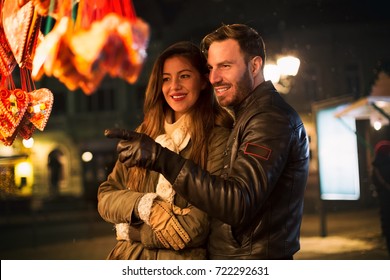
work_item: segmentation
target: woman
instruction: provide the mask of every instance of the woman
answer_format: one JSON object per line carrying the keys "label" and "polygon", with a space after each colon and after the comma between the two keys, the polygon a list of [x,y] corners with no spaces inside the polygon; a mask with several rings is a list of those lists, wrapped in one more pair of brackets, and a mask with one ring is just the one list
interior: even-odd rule
{"label": "woman", "polygon": [[[117,242],[107,259],[204,259],[206,255],[206,246],[209,228],[208,219],[205,213],[191,205],[179,195],[175,193],[168,181],[161,175],[155,172],[135,167],[127,169],[123,164],[117,161],[112,173],[108,176],[107,180],[100,185],[98,192],[98,210],[102,218],[108,222],[116,224]],[[222,156],[233,120],[230,114],[224,109],[218,103],[208,79],[208,71],[205,60],[198,47],[189,42],[179,42],[169,47],[159,56],[154,64],[145,95],[144,110],[144,119],[137,131],[147,134],[164,146],[175,151],[201,165],[214,174],[218,174],[222,168]],[[148,218],[153,216],[155,201],[163,202],[167,205],[174,205],[175,217],[187,234],[188,239],[184,246],[170,246],[154,227],[150,225]]]}

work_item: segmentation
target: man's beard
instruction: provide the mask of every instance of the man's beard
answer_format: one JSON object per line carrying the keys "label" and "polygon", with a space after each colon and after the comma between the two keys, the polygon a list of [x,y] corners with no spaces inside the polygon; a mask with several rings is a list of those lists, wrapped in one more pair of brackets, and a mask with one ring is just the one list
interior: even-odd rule
{"label": "man's beard", "polygon": [[249,69],[246,70],[240,80],[237,82],[236,87],[236,93],[229,106],[235,106],[241,103],[249,94],[253,90],[252,86],[252,82],[250,76]]}
{"label": "man's beard", "polygon": [[[225,96],[226,95],[219,96],[217,95],[218,102],[223,106],[226,107],[233,107],[241,103],[241,101],[245,99],[253,89],[252,86],[252,82],[250,76],[249,69],[243,73],[243,74],[241,78],[239,79],[235,85],[235,91],[229,95]],[[222,83],[213,84],[213,87],[221,86],[225,85],[227,86],[232,84]]]}

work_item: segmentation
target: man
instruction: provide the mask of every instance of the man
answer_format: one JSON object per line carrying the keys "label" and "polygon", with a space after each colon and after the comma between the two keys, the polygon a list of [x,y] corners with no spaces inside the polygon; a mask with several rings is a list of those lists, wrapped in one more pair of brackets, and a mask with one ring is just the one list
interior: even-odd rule
{"label": "man", "polygon": [[201,48],[207,59],[210,72],[209,77],[219,101],[224,106],[231,106],[236,120],[224,154],[224,169],[221,177],[212,176],[195,164],[160,146],[147,136],[129,131],[106,131],[107,137],[118,137],[128,140],[118,143],[119,160],[128,166],[141,166],[162,173],[172,184],[175,191],[213,218],[208,250],[210,259],[292,259],[294,254],[300,249],[299,239],[303,208],[304,193],[308,172],[309,154],[307,137],[303,123],[297,113],[283,100],[270,81],[264,81],[265,48],[263,40],[255,30],[243,24],[224,25],[202,39]]}

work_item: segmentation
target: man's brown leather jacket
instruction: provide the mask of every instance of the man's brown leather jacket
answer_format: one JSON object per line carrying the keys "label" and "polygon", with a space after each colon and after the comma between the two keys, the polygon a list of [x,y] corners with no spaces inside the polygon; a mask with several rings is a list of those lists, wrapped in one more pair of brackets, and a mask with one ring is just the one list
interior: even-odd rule
{"label": "man's brown leather jacket", "polygon": [[212,176],[190,161],[186,161],[173,185],[174,189],[190,202],[213,217],[209,242],[209,259],[290,259],[300,248],[300,229],[303,211],[304,192],[308,175],[309,153],[308,137],[301,119],[295,110],[287,104],[275,89],[271,82],[267,81],[258,86],[240,105],[234,108],[236,121],[224,154],[224,169],[222,177]]}

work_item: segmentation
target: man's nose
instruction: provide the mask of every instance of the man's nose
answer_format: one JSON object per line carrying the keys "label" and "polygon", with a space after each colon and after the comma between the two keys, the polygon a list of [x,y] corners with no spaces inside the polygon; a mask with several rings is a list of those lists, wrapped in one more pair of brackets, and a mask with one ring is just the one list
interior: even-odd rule
{"label": "man's nose", "polygon": [[210,70],[209,75],[209,80],[211,84],[213,84],[217,83],[221,81],[221,77],[218,72],[217,70]]}

